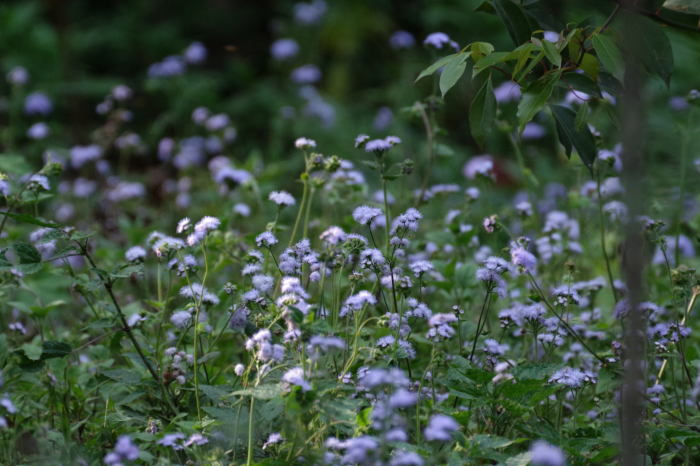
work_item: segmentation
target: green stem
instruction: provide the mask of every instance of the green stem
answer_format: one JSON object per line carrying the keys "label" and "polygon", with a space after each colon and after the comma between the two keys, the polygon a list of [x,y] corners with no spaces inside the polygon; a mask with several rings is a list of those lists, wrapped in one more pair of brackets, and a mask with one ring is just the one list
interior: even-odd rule
{"label": "green stem", "polygon": [[600,225],[601,239],[601,245],[604,258],[612,292],[616,303],[618,302],[617,292],[616,292],[610,264],[606,249],[605,237],[604,218],[602,208],[602,197],[600,187],[600,168],[596,172],[596,181],[598,201],[598,208]]}
{"label": "green stem", "polygon": [[384,200],[385,214],[386,223],[385,228],[386,253],[387,260],[389,257],[390,244],[389,237],[389,230],[391,226],[390,212],[389,212],[387,192],[387,183],[385,179],[382,179]]}
{"label": "green stem", "polygon": [[308,176],[304,172],[301,177],[304,186],[303,191],[302,199],[300,205],[298,213],[292,233],[289,242],[288,247],[291,247],[293,245],[298,227],[300,222],[306,201],[308,188],[308,182],[307,180]]}
{"label": "green stem", "polygon": [[253,466],[253,424],[254,402],[254,398],[251,397],[249,418],[248,449],[247,466]]}

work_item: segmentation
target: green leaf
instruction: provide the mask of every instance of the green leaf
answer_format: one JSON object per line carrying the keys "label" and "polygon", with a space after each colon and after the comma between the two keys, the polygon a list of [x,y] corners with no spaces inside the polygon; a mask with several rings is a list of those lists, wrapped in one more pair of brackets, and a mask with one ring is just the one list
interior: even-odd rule
{"label": "green leaf", "polygon": [[471,132],[478,145],[483,148],[483,142],[490,132],[495,122],[497,114],[497,103],[491,79],[490,77],[484,84],[472,102],[469,112],[469,120]]}
{"label": "green leaf", "polygon": [[525,12],[521,7],[510,0],[494,0],[493,5],[497,13],[503,21],[510,36],[516,46],[523,44],[529,41],[532,35],[533,31],[538,28],[532,29],[530,21]]}
{"label": "green leaf", "polygon": [[538,55],[532,60],[531,60],[529,64],[517,79],[518,83],[525,86],[525,80],[530,71],[545,57],[545,51],[540,51]]}
{"label": "green leaf", "polygon": [[101,374],[117,382],[122,383],[128,385],[135,385],[140,384],[141,380],[140,376],[136,373],[131,371],[120,369],[112,370],[102,371]]}
{"label": "green leaf", "polygon": [[531,52],[534,44],[530,43],[531,44],[525,44],[520,50],[518,54],[518,60],[515,67],[514,67],[512,75],[516,75],[525,65],[527,61],[531,56]]}
{"label": "green leaf", "polygon": [[541,380],[550,376],[553,372],[562,368],[564,364],[548,364],[541,363],[537,364],[529,364],[519,365],[512,369],[511,373],[516,380],[524,380],[528,379]]}
{"label": "green leaf", "polygon": [[543,109],[552,92],[555,85],[558,81],[561,73],[557,72],[549,76],[545,76],[530,84],[523,93],[519,104],[517,114],[519,121],[519,133],[522,134],[526,124],[532,120],[537,113]]}
{"label": "green leaf", "polygon": [[630,43],[636,44],[636,47],[629,52],[636,54],[636,58],[652,73],[657,74],[664,82],[670,88],[670,78],[673,71],[674,63],[673,53],[670,41],[660,26],[651,20],[643,17],[637,14],[628,14],[626,19],[630,22],[630,26],[626,31]]}
{"label": "green leaf", "polygon": [[73,254],[78,251],[77,247],[73,245],[71,245],[64,248],[52,256],[47,260],[51,261],[61,259],[67,257],[76,255],[77,254]]}
{"label": "green leaf", "polygon": [[65,304],[65,302],[61,300],[57,300],[50,303],[45,306],[30,306],[30,309],[34,315],[41,317],[45,317],[51,310],[60,305]]}
{"label": "green leaf", "polygon": [[604,110],[605,108],[606,113],[611,120],[613,124],[617,129],[621,129],[621,123],[618,118],[614,108],[613,107],[609,102],[605,101],[603,104]]}
{"label": "green leaf", "polygon": [[40,253],[32,244],[21,242],[12,246],[12,249],[16,252],[19,259],[19,263],[13,266],[6,258],[3,252],[7,250],[0,251],[0,270],[10,268],[14,268],[26,274],[32,274],[37,272],[43,268],[42,258]]}
{"label": "green leaf", "polygon": [[476,42],[471,45],[472,57],[475,64],[479,61],[485,56],[492,53],[495,50],[492,44],[484,42]]}
{"label": "green leaf", "polygon": [[503,448],[511,444],[515,441],[509,439],[493,435],[476,434],[471,439],[472,444],[482,448],[492,449]]}
{"label": "green leaf", "polygon": [[575,125],[576,115],[574,111],[566,107],[558,105],[549,105],[555,118],[557,131],[560,141],[564,147],[568,158],[571,155],[572,147],[575,148],[581,159],[592,173],[592,165],[595,159],[597,152],[595,140],[593,135],[588,127],[583,128],[580,132],[576,132]]}
{"label": "green leaf", "polygon": [[514,456],[510,458],[505,461],[506,466],[527,466],[531,460],[531,456],[530,452],[525,452]]}
{"label": "green leaf", "polygon": [[15,220],[19,222],[32,224],[34,225],[51,228],[59,228],[62,226],[55,223],[49,222],[44,219],[39,218],[26,214],[12,214],[14,213],[0,211],[0,214],[6,216]]}
{"label": "green leaf", "polygon": [[693,15],[700,15],[700,1],[696,0],[667,0],[663,3],[662,7],[667,9],[681,13]]}
{"label": "green leaf", "polygon": [[580,29],[576,29],[570,33],[568,37],[568,41],[564,41],[568,44],[568,50],[570,59],[574,62],[578,63],[579,59],[581,55],[583,38],[583,31]]}
{"label": "green leaf", "polygon": [[224,385],[220,386],[214,386],[203,384],[199,384],[199,389],[208,397],[216,403],[218,403],[222,398],[226,398],[230,394],[230,390],[228,386]]}
{"label": "green leaf", "polygon": [[575,122],[574,121],[575,131],[579,132],[586,126],[588,118],[589,110],[589,106],[588,101],[584,101],[584,102],[580,107],[576,115]]}
{"label": "green leaf", "polygon": [[89,325],[82,329],[81,328],[81,332],[88,329],[93,328],[97,329],[104,328],[109,328],[115,326],[117,323],[116,319],[106,318],[102,318]]}
{"label": "green leaf", "polygon": [[128,278],[135,273],[139,275],[143,275],[144,271],[144,264],[137,264],[135,265],[127,265],[121,266],[116,268],[109,274],[111,278]]}
{"label": "green leaf", "polygon": [[7,343],[7,338],[6,334],[2,333],[4,334],[0,334],[0,368],[3,367],[5,362],[9,356],[9,351]]}
{"label": "green leaf", "polygon": [[455,53],[444,57],[439,59],[435,63],[424,70],[419,75],[414,82],[414,83],[426,76],[432,75],[436,71],[440,68],[446,65],[454,58],[459,54]]}
{"label": "green leaf", "polygon": [[131,393],[126,395],[119,401],[114,404],[117,406],[127,404],[132,402],[149,392],[148,388],[140,387],[136,389]]}
{"label": "green leaf", "polygon": [[591,53],[585,53],[578,68],[582,70],[587,74],[595,81],[597,81],[600,71],[600,66],[598,61]]}
{"label": "green leaf", "polygon": [[440,77],[439,84],[443,99],[448,90],[452,88],[463,74],[466,68],[466,61],[472,53],[466,52],[460,54],[446,65]]}
{"label": "green leaf", "polygon": [[625,70],[623,57],[621,52],[613,40],[605,36],[598,34],[594,34],[592,40],[596,52],[598,57],[606,69],[617,79],[621,82],[624,82],[624,74]]}
{"label": "green leaf", "polygon": [[606,447],[602,450],[594,457],[589,461],[593,463],[605,460],[613,457],[619,455],[619,447],[616,445],[611,445]]}
{"label": "green leaf", "polygon": [[242,390],[234,391],[230,396],[250,396],[257,399],[267,400],[275,398],[282,394],[284,390],[283,386],[279,384],[263,384],[258,386],[251,389]]}
{"label": "green leaf", "polygon": [[542,46],[545,53],[550,62],[557,67],[561,67],[562,58],[561,55],[554,44],[546,40],[542,40]]}
{"label": "green leaf", "polygon": [[44,360],[55,358],[61,358],[66,356],[71,353],[72,349],[70,345],[66,343],[50,340],[42,342],[42,350],[41,359]]}
{"label": "green leaf", "polygon": [[509,52],[494,52],[482,58],[478,63],[473,66],[473,70],[472,79],[477,75],[491,66],[501,62],[505,61],[510,54]]}
{"label": "green leaf", "polygon": [[577,92],[586,94],[598,98],[602,98],[602,94],[601,90],[593,79],[588,75],[584,73],[568,72],[562,74],[562,79],[558,82],[557,86],[563,88],[571,89]]}

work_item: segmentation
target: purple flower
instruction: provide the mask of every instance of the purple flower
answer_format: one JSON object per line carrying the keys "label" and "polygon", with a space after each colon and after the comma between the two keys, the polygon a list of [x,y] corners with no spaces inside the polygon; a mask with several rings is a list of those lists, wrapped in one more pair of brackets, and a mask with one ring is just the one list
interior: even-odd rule
{"label": "purple flower", "polygon": [[298,84],[313,84],[317,82],[322,78],[322,74],[319,68],[315,65],[311,64],[307,64],[297,68],[292,71],[291,77],[292,81]]}
{"label": "purple flower", "polygon": [[298,3],[294,6],[293,11],[295,20],[299,25],[310,26],[319,23],[325,14],[327,7],[326,1],[321,0],[315,0],[310,3]]}
{"label": "purple flower", "polygon": [[49,136],[50,132],[49,126],[42,122],[38,122],[40,123],[36,123],[29,128],[27,132],[27,138],[38,140],[43,139]]}
{"label": "purple flower", "polygon": [[534,466],[564,466],[566,459],[562,450],[558,447],[550,444],[543,440],[539,440],[534,442],[530,449],[531,459],[531,464]]}
{"label": "purple flower", "polygon": [[374,120],[373,125],[374,130],[379,131],[384,131],[392,122],[394,118],[393,113],[389,107],[381,107],[378,111]]}
{"label": "purple flower", "polygon": [[440,32],[436,32],[428,35],[423,43],[426,45],[431,45],[438,49],[442,49],[444,45],[448,45],[452,47],[457,51],[459,51],[459,46],[456,42],[451,40],[447,34]]}
{"label": "purple flower", "polygon": [[298,54],[299,50],[299,46],[297,42],[293,39],[288,38],[284,38],[276,41],[271,45],[270,52],[274,59],[281,61],[287,60],[293,58]]}
{"label": "purple flower", "polygon": [[396,50],[412,48],[415,44],[415,39],[413,35],[409,32],[400,30],[393,33],[389,40],[390,47]]}
{"label": "purple flower", "polygon": [[49,115],[52,111],[53,107],[52,102],[48,95],[41,91],[30,93],[25,99],[24,110],[25,114],[30,115]]}
{"label": "purple flower", "polygon": [[6,76],[7,82],[11,84],[18,85],[23,85],[27,83],[29,79],[29,73],[24,67],[18,66],[11,69]]}
{"label": "purple flower", "polygon": [[184,61],[188,64],[192,64],[194,65],[201,64],[206,60],[208,53],[206,47],[200,42],[195,41],[190,44],[184,52],[183,55]]}

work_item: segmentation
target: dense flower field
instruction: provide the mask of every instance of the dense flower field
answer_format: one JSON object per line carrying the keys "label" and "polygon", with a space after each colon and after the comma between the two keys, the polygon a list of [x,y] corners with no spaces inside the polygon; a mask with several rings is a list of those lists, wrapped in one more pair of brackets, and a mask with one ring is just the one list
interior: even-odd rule
{"label": "dense flower field", "polygon": [[[147,91],[175,99],[187,76],[207,64],[208,48],[199,42],[150,66],[139,86],[118,84],[94,108],[103,123],[71,147],[54,140],[54,101],[21,65],[8,69],[0,175],[0,464],[113,465],[137,464],[386,465],[490,464],[559,466],[620,462],[625,396],[634,391],[642,398],[635,439],[644,464],[698,464],[700,460],[700,352],[695,301],[700,291],[694,263],[698,244],[697,174],[691,161],[699,94],[673,95],[665,113],[682,127],[679,157],[669,162],[680,171],[670,185],[650,184],[644,216],[627,205],[619,127],[622,74],[608,30],[617,8],[603,28],[585,22],[557,31],[530,30],[523,45],[506,21],[518,49],[498,52],[486,41],[463,47],[441,31],[420,39],[398,30],[380,47],[397,52],[423,47],[421,73],[410,77],[432,80],[432,89],[408,108],[382,107],[363,133],[334,145],[290,129],[296,120],[307,120],[322,135],[338,132],[333,101],[318,87],[324,75],[317,65],[298,62],[304,41],[282,36],[270,45],[270,56],[288,76],[298,97],[295,105],[281,105],[271,138],[287,159],[271,161],[258,152],[241,153],[237,123],[227,113],[198,104],[175,111],[168,109],[146,126],[139,118],[137,101]],[[468,113],[471,132],[483,152],[464,157],[441,124],[445,100],[467,67],[481,84]],[[330,5],[317,0],[295,5],[290,22],[310,29],[324,20]],[[629,291],[624,267],[632,254],[645,264],[641,302]],[[507,0],[496,0],[491,8],[502,17],[513,18],[525,10]],[[642,375],[633,389],[624,381],[632,360]],[[641,231],[644,247],[630,251],[625,234]],[[640,340],[641,355],[627,352],[630,337]]]}

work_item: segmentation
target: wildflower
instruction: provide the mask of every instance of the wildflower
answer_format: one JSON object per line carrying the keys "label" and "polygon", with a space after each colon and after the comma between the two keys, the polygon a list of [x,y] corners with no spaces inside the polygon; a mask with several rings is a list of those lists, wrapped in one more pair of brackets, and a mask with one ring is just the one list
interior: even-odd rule
{"label": "wildflower", "polygon": [[466,178],[472,180],[479,178],[489,179],[495,181],[494,167],[493,158],[489,155],[473,156],[463,167],[463,173]]}
{"label": "wildflower", "polygon": [[175,433],[171,434],[165,434],[165,436],[157,442],[160,445],[168,447],[173,447],[173,449],[178,450],[182,449],[182,446],[177,443],[179,439],[180,440],[184,439],[185,435],[181,433]]}
{"label": "wildflower", "polygon": [[184,446],[187,447],[191,446],[192,444],[201,445],[205,444],[209,442],[210,441],[206,438],[200,433],[195,433],[190,436],[188,440],[184,442]]}
{"label": "wildflower", "polygon": [[293,58],[298,54],[299,50],[299,46],[297,42],[293,39],[286,38],[284,39],[278,39],[271,45],[270,52],[273,58],[280,61],[284,61]]}
{"label": "wildflower", "polygon": [[8,83],[16,85],[23,85],[27,83],[29,79],[29,74],[25,67],[18,66],[11,69],[6,76],[6,79]]}
{"label": "wildflower", "polygon": [[30,116],[35,115],[48,115],[52,112],[53,106],[52,102],[48,95],[41,91],[37,91],[30,94],[25,98],[24,109],[25,114]]}
{"label": "wildflower", "polygon": [[40,122],[32,125],[27,131],[27,137],[31,139],[38,140],[44,139],[49,136],[50,132],[50,128],[44,122]]}
{"label": "wildflower", "polygon": [[360,310],[366,305],[375,305],[377,301],[375,297],[367,290],[362,290],[357,293],[347,298],[345,304],[351,309],[356,310]]}
{"label": "wildflower", "polygon": [[299,149],[311,149],[316,147],[316,142],[313,140],[302,137],[303,138],[298,138],[295,142],[295,147]]}
{"label": "wildflower", "polygon": [[[26,335],[26,330],[24,326],[21,322],[13,322],[8,325],[9,330],[17,331],[17,332],[23,334],[21,335]],[[0,401],[0,404],[2,404],[2,401]]]}
{"label": "wildflower", "polygon": [[459,430],[459,425],[452,417],[442,414],[438,414],[431,418],[428,425],[424,431],[425,439],[429,441],[444,441],[442,442],[453,440],[450,431]]}
{"label": "wildflower", "polygon": [[184,61],[189,64],[195,65],[203,63],[206,59],[208,54],[206,48],[201,42],[195,41],[190,44],[184,52],[183,55]]}
{"label": "wildflower", "polygon": [[138,459],[139,451],[138,447],[132,442],[129,436],[120,436],[117,441],[114,447],[114,450],[106,455],[104,459],[105,464],[109,466],[121,466],[124,461],[134,461]]}
{"label": "wildflower", "polygon": [[628,209],[626,205],[619,201],[611,201],[603,206],[603,212],[610,214],[611,220],[615,221],[619,220],[623,223],[627,222],[628,213]]}
{"label": "wildflower", "polygon": [[143,247],[139,246],[134,246],[126,251],[125,256],[126,260],[131,262],[140,260],[145,259],[146,255],[146,251]]}
{"label": "wildflower", "polygon": [[264,444],[262,448],[264,450],[265,450],[267,446],[273,445],[279,443],[285,443],[286,439],[282,437],[280,433],[274,433],[270,434],[267,440]]}
{"label": "wildflower", "polygon": [[50,190],[50,185],[47,177],[43,175],[34,174],[29,178],[28,188],[32,190],[46,190],[46,191]]}
{"label": "wildflower", "polygon": [[366,225],[370,222],[375,218],[383,214],[382,210],[378,208],[365,205],[356,208],[353,213],[353,219],[361,225]]}
{"label": "wildflower", "polygon": [[415,44],[415,40],[412,34],[406,31],[397,31],[392,34],[389,40],[390,47],[396,50],[412,48]]}
{"label": "wildflower", "polygon": [[322,78],[322,74],[319,68],[315,65],[311,64],[307,64],[297,68],[292,71],[291,77],[292,81],[298,84],[313,84],[317,82]]}
{"label": "wildflower", "polygon": [[274,202],[281,208],[288,206],[295,205],[295,200],[292,195],[285,191],[272,191],[269,196],[269,200]]}
{"label": "wildflower", "polygon": [[218,297],[207,290],[207,288],[198,283],[192,283],[191,286],[185,286],[181,288],[180,292],[180,296],[189,298],[195,300],[201,300],[201,302],[212,305],[218,305],[220,301]]}
{"label": "wildflower", "polygon": [[327,9],[327,5],[325,1],[321,0],[314,0],[309,3],[303,3],[301,2],[296,4],[293,9],[295,21],[302,26],[311,26],[317,24],[322,18],[324,16]]}
{"label": "wildflower", "polygon": [[558,447],[550,444],[543,440],[538,440],[533,443],[530,450],[531,460],[531,464],[534,466],[563,466],[566,462],[566,458],[562,450]]}
{"label": "wildflower", "polygon": [[496,215],[491,215],[491,216],[484,219],[483,224],[484,227],[488,234],[489,233],[494,233],[496,230],[498,218]]}
{"label": "wildflower", "polygon": [[302,392],[306,392],[312,389],[311,385],[304,379],[304,375],[302,367],[296,367],[286,372],[282,377],[282,381],[286,383],[291,385],[295,385],[301,387]]}
{"label": "wildflower", "polygon": [[95,161],[101,158],[103,154],[103,151],[101,147],[97,145],[81,146],[77,145],[72,147],[70,150],[70,154],[71,164],[73,168],[77,169],[89,162]]}
{"label": "wildflower", "polygon": [[405,212],[396,217],[393,222],[392,234],[396,234],[397,230],[400,228],[406,231],[410,231],[414,232],[417,231],[419,225],[417,221],[423,218],[421,213],[415,208],[411,207]]}
{"label": "wildflower", "polygon": [[433,271],[434,269],[433,265],[429,261],[421,260],[411,263],[409,266],[414,273],[414,276],[417,278],[423,275],[424,273]]}
{"label": "wildflower", "polygon": [[233,209],[233,213],[239,215],[243,217],[249,217],[251,213],[251,209],[247,204],[243,203],[238,203],[234,205]]}
{"label": "wildflower", "polygon": [[440,338],[447,339],[454,335],[455,330],[449,325],[458,321],[457,317],[453,314],[435,314],[430,318],[428,322],[431,328],[429,330],[426,335],[426,339],[431,339],[435,342],[439,342]]}
{"label": "wildflower", "polygon": [[571,302],[577,305],[581,304],[580,303],[580,297],[578,293],[573,289],[570,286],[564,285],[557,287],[551,292],[555,298],[554,304],[564,306]]}
{"label": "wildflower", "polygon": [[480,195],[480,192],[478,188],[474,187],[470,187],[465,190],[465,194],[468,200],[470,201],[474,201],[478,199]]}
{"label": "wildflower", "polygon": [[376,154],[381,154],[387,151],[394,146],[388,141],[384,139],[374,139],[376,140],[367,141],[364,146],[366,152],[373,152]]}
{"label": "wildflower", "polygon": [[263,245],[269,248],[270,247],[278,243],[278,239],[274,235],[273,233],[267,231],[258,235],[255,240],[258,247],[263,247]]}
{"label": "wildflower", "polygon": [[587,371],[586,372],[568,367],[564,367],[564,368],[554,373],[549,379],[549,383],[560,383],[568,386],[571,388],[579,388],[585,383],[589,382],[594,383],[597,381],[594,375]]}
{"label": "wildflower", "polygon": [[529,252],[520,244],[512,242],[510,251],[512,264],[518,268],[518,270],[524,273],[531,273],[537,266],[537,260],[534,255]]}
{"label": "wildflower", "polygon": [[418,394],[414,392],[411,392],[403,388],[400,388],[392,394],[390,398],[389,405],[393,408],[407,408],[413,406],[415,406],[418,401]]}
{"label": "wildflower", "polygon": [[319,238],[330,245],[335,245],[346,240],[347,235],[340,227],[332,226],[322,233]]}
{"label": "wildflower", "polygon": [[190,219],[188,218],[184,218],[179,221],[177,226],[176,231],[178,234],[182,233],[190,228],[191,224]]}
{"label": "wildflower", "polygon": [[365,268],[377,268],[382,266],[386,261],[385,257],[383,256],[382,252],[375,248],[370,248],[372,249],[367,249],[361,252],[360,257],[360,265]]}
{"label": "wildflower", "polygon": [[424,41],[423,40],[424,45],[430,45],[438,49],[442,49],[444,45],[448,45],[452,47],[455,51],[459,51],[459,45],[455,41],[451,40],[447,34],[440,32],[436,32],[428,35]]}
{"label": "wildflower", "polygon": [[234,368],[234,372],[238,377],[242,376],[245,370],[245,366],[243,366],[243,364],[238,363]]}
{"label": "wildflower", "polygon": [[365,134],[361,134],[356,137],[354,141],[355,143],[355,148],[364,148],[366,144],[369,140],[371,138],[367,135]]}

